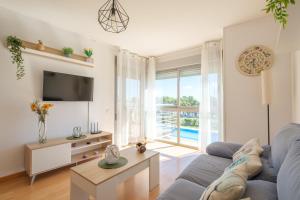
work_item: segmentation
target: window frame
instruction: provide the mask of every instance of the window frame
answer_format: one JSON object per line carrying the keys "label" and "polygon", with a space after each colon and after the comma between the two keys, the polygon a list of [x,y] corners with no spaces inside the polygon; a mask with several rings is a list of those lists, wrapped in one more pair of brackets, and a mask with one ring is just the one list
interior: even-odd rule
{"label": "window frame", "polygon": [[[177,86],[176,84],[177,90],[177,100],[176,105],[172,106],[173,105],[165,105],[167,106],[162,105],[156,106],[156,109],[160,111],[175,112],[177,113],[177,124],[176,122],[177,130],[177,140],[176,145],[185,146],[193,148],[198,148],[198,147],[182,144],[180,140],[180,113],[183,112],[195,112],[199,114],[199,110],[200,102],[198,106],[180,106],[180,100],[181,96],[180,91],[180,86],[181,74],[184,70],[185,71],[199,70],[201,76],[201,66],[200,64],[196,64],[196,65],[180,67],[171,69],[157,71],[156,74],[156,78],[158,73],[172,73],[176,72],[177,76],[176,78],[177,80]],[[157,139],[158,141],[170,143],[174,144],[174,142],[162,139]]]}

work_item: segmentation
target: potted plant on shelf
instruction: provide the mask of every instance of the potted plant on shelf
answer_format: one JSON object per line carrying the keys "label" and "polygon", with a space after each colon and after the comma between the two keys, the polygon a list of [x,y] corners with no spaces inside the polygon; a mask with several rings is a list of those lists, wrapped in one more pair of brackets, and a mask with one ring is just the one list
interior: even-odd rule
{"label": "potted plant on shelf", "polygon": [[85,48],[84,50],[84,54],[87,56],[86,61],[92,63],[93,63],[93,58],[91,58],[93,54],[93,50],[91,49]]}
{"label": "potted plant on shelf", "polygon": [[31,105],[31,110],[36,113],[38,114],[38,125],[39,143],[42,144],[43,144],[47,142],[47,135],[46,122],[46,117],[48,114],[49,109],[53,107],[53,104],[51,104],[47,103],[43,104],[36,100]]}
{"label": "potted plant on shelf", "polygon": [[73,49],[69,47],[65,47],[64,46],[63,51],[64,56],[69,57],[71,57],[73,53]]}
{"label": "potted plant on shelf", "polygon": [[25,74],[25,71],[23,63],[24,60],[22,56],[22,49],[26,49],[25,48],[22,43],[22,40],[18,38],[15,36],[8,36],[6,39],[8,49],[12,55],[11,54],[12,63],[17,65],[17,69],[16,74],[18,80],[23,78]]}

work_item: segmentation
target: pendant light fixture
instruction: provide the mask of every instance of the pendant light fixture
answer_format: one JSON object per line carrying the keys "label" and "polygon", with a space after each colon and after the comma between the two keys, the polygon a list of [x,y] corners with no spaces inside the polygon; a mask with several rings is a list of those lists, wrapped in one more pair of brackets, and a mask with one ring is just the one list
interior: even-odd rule
{"label": "pendant light fixture", "polygon": [[104,30],[110,32],[115,33],[119,33],[126,30],[129,20],[129,16],[121,5],[118,0],[109,0],[99,9],[98,14],[98,21]]}

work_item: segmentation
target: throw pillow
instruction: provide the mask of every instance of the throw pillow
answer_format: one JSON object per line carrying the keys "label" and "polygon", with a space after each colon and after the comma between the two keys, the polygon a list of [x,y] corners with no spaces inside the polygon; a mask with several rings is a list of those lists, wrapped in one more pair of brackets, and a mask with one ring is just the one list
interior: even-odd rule
{"label": "throw pillow", "polygon": [[246,187],[247,175],[245,162],[242,163],[244,164],[240,164],[233,167],[229,170],[225,171],[223,175],[206,188],[201,197],[200,200],[239,200],[243,195],[245,191]]}
{"label": "throw pillow", "polygon": [[245,144],[235,153],[234,153],[233,157],[233,161],[237,160],[242,156],[246,154],[254,155],[261,156],[259,155],[263,152],[263,148],[261,146],[258,138],[254,138],[250,140]]}
{"label": "throw pillow", "polygon": [[235,161],[224,170],[227,171],[228,171],[233,169],[240,165],[245,165],[246,171],[249,178],[251,178],[255,176],[261,172],[263,168],[263,166],[260,157],[256,155],[252,154],[243,154],[239,159]]}

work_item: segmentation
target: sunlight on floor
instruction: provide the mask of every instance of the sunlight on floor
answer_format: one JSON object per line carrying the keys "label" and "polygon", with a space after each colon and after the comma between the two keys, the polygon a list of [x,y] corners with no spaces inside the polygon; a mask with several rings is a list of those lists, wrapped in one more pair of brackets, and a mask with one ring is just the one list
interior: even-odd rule
{"label": "sunlight on floor", "polygon": [[160,142],[155,142],[151,143],[148,143],[147,145],[147,149],[148,149],[160,152],[161,153],[161,157],[163,157],[163,155],[174,157],[178,157],[177,158],[184,156],[187,156],[188,154],[199,153],[199,150],[192,149],[184,147],[179,146],[175,146],[173,145]]}

